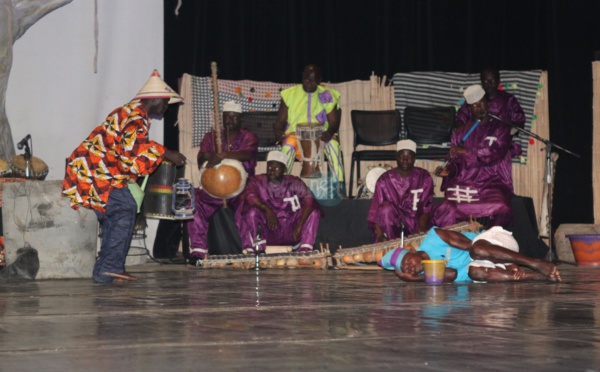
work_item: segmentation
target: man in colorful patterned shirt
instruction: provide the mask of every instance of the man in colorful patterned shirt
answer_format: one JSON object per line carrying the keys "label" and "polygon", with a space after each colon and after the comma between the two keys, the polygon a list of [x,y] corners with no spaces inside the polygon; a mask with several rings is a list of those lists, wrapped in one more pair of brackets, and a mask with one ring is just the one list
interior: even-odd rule
{"label": "man in colorful patterned shirt", "polygon": [[241,197],[242,200],[236,211],[235,220],[240,232],[243,247],[247,251],[254,251],[257,246],[259,251],[264,251],[266,245],[296,245],[296,252],[312,251],[320,220],[321,212],[318,204],[309,189],[300,178],[290,175],[284,175],[285,169],[286,156],[278,151],[270,151],[267,158],[267,173],[251,177]]}
{"label": "man in colorful patterned shirt", "polygon": [[322,76],[320,68],[313,64],[309,64],[304,70],[302,77],[302,84],[281,91],[282,98],[275,126],[276,136],[281,139],[282,151],[287,157],[287,174],[290,174],[295,158],[300,160],[300,152],[298,140],[295,134],[297,124],[322,124],[324,131],[320,139],[325,143],[324,152],[329,163],[329,167],[333,172],[337,182],[343,183],[344,179],[343,166],[339,142],[337,133],[340,125],[340,114],[339,101],[340,93],[333,89],[321,85]]}
{"label": "man in colorful patterned shirt", "polygon": [[128,182],[136,181],[138,177],[152,173],[159,165],[164,157],[179,166],[185,164],[185,157],[177,151],[168,150],[159,143],[149,140],[150,118],[162,119],[169,105],[184,100],[166,84],[155,69],[150,78],[132,101],[110,113],[104,122],[94,129],[87,139],[83,141],[67,159],[66,174],[63,183],[63,195],[69,198],[72,209],[77,209],[81,206],[94,210],[102,226],[102,245],[93,272],[93,279],[98,282],[110,283],[114,280],[137,280],[125,271],[125,261],[133,232],[137,211],[137,205],[128,188]]}
{"label": "man in colorful patterned shirt", "polygon": [[433,200],[433,180],[428,171],[414,166],[416,159],[416,143],[411,140],[402,140],[397,143],[396,167],[381,175],[377,181],[368,216],[369,227],[374,233],[376,242],[400,237],[403,227],[405,233],[409,234],[427,231],[429,227],[429,214]]}

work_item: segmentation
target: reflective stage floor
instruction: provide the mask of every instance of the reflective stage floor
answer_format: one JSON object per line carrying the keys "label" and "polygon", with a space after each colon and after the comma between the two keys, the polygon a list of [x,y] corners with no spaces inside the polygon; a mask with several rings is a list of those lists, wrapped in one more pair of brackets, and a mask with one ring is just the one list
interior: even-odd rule
{"label": "reflective stage floor", "polygon": [[53,280],[0,284],[0,371],[204,371],[227,370],[270,371],[303,370],[413,370],[444,371],[453,370],[600,371],[600,268],[580,268],[560,264],[563,283],[472,284],[435,286],[402,283],[390,272],[376,271],[295,269],[291,270],[269,269],[256,275],[254,271],[221,269],[203,270],[181,265],[147,265],[128,268],[141,280],[124,284],[100,285],[88,280]]}

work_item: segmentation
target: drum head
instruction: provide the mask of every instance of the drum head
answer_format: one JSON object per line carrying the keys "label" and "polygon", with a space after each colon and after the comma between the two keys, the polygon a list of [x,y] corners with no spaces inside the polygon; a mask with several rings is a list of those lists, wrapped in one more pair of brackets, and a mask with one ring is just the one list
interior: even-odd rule
{"label": "drum head", "polygon": [[204,165],[200,171],[199,179],[202,189],[212,197],[219,199],[230,199],[240,194],[243,190],[246,184],[247,178],[247,174],[241,162],[233,159],[224,159],[216,166],[212,168],[208,168]]}
{"label": "drum head", "polygon": [[382,167],[375,167],[368,171],[368,172],[366,176],[366,181],[365,181],[367,189],[372,193],[374,193],[376,184],[378,179],[384,173],[388,170]]}

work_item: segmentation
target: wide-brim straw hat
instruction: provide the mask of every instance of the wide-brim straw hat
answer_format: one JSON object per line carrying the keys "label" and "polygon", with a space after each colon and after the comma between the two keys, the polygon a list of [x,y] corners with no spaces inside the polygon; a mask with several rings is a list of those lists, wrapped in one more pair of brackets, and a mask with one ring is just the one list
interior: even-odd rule
{"label": "wide-brim straw hat", "polygon": [[183,98],[178,94],[162,80],[157,70],[154,70],[149,79],[142,88],[133,99],[144,99],[165,98],[169,98],[169,104],[179,103],[183,101]]}

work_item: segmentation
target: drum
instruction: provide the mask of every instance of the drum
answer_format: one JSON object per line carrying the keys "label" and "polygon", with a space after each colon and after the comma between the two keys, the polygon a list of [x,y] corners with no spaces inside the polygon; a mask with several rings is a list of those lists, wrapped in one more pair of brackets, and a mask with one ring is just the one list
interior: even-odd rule
{"label": "drum", "polygon": [[26,176],[27,172],[27,163],[25,159],[24,155],[17,155],[12,157],[10,164],[10,166],[13,176],[18,177],[40,180],[44,180],[48,173],[48,167],[45,162],[38,158],[32,156],[30,160],[30,173],[29,177]]}
{"label": "drum", "polygon": [[9,177],[11,173],[11,170],[9,165],[10,164],[5,161],[1,159],[0,160],[0,177]]}
{"label": "drum", "polygon": [[320,178],[321,176],[320,166],[323,162],[323,152],[324,144],[320,139],[323,132],[323,126],[319,124],[318,125],[308,124],[298,124],[296,128],[296,136],[299,143],[302,165],[300,177],[305,178]]}
{"label": "drum", "polygon": [[157,169],[150,176],[147,183],[145,191],[145,195],[142,207],[143,213],[146,217],[159,219],[178,220],[172,210],[173,186],[179,178],[185,178],[185,166],[177,167],[173,163],[164,159]]}
{"label": "drum", "polygon": [[388,171],[392,167],[386,167],[376,166],[374,167],[370,167],[365,177],[359,181],[359,186],[357,192],[357,198],[362,199],[372,199],[377,181],[382,174]]}
{"label": "drum", "polygon": [[209,195],[214,198],[223,199],[230,199],[240,194],[243,190],[246,184],[247,178],[247,173],[241,162],[233,159],[223,159],[219,164],[211,168],[207,168],[205,163],[201,169],[199,177],[201,188]]}

